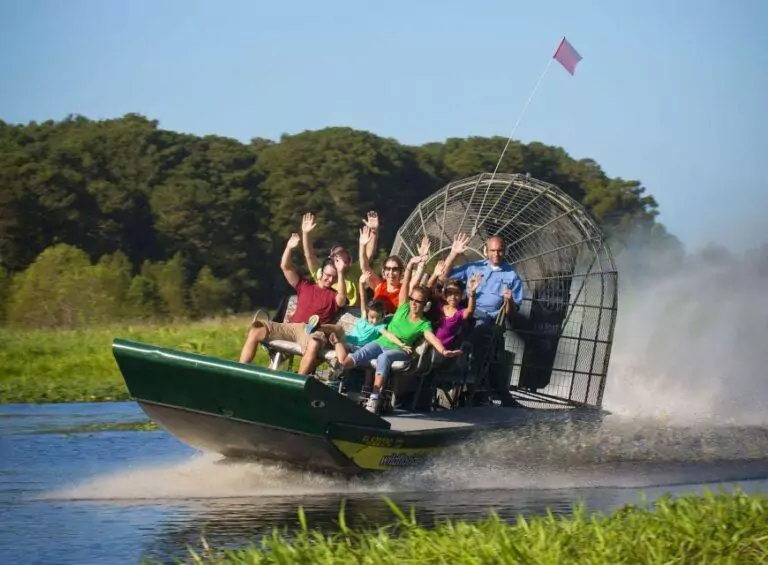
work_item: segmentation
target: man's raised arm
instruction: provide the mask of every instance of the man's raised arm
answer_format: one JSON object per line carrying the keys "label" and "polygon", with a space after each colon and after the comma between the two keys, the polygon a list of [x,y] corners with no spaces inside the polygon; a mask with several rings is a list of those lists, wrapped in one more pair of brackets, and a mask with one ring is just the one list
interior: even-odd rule
{"label": "man's raised arm", "polygon": [[286,279],[291,286],[295,288],[300,280],[300,276],[292,264],[291,256],[292,252],[298,245],[300,241],[300,237],[297,233],[293,233],[288,240],[281,259],[280,267]]}
{"label": "man's raised arm", "polygon": [[347,305],[346,286],[345,282],[344,269],[345,265],[344,262],[340,256],[336,255],[334,258],[334,265],[337,271],[337,278],[338,276],[337,284],[336,303],[339,307],[343,307]]}
{"label": "man's raised arm", "polygon": [[307,213],[303,215],[301,228],[302,234],[302,244],[304,256],[311,276],[314,279],[319,265],[313,248],[310,233],[316,226],[316,221],[313,213]]}
{"label": "man's raised arm", "polygon": [[459,233],[454,238],[450,253],[446,258],[442,274],[440,278],[441,280],[445,280],[450,277],[453,264],[458,256],[466,251],[468,242],[470,238],[467,234]]}

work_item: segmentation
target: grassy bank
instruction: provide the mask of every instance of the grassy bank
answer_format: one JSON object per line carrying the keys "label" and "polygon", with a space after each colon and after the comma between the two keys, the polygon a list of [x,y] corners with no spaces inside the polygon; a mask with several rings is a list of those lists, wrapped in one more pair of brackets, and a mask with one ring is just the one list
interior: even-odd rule
{"label": "grassy bank", "polygon": [[[194,322],[181,322],[170,324],[117,325],[83,330],[19,330],[7,328],[0,329],[0,403],[25,402],[40,403],[86,401],[111,401],[128,399],[128,393],[111,352],[111,341],[117,337],[237,360],[250,319],[246,316]],[[264,363],[265,358],[261,352],[256,363]]]}
{"label": "grassy bank", "polygon": [[402,515],[394,526],[370,532],[353,532],[345,529],[342,516],[340,534],[326,535],[304,529],[289,538],[286,532],[275,532],[258,547],[220,552],[211,547],[202,553],[191,552],[190,563],[245,564],[335,563],[342,564],[491,564],[520,563],[553,564],[570,563],[593,564],[636,563],[714,563],[755,564],[768,562],[768,497],[747,495],[738,491],[732,494],[723,493],[660,499],[653,507],[628,505],[608,516],[589,514],[580,508],[569,518],[537,517],[508,524],[493,516],[481,522],[446,522],[429,529],[418,526],[413,518]]}

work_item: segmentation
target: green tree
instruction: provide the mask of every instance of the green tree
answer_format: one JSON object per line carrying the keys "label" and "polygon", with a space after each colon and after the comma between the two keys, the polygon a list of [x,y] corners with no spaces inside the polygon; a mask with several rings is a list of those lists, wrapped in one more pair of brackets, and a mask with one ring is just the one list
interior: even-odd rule
{"label": "green tree", "polygon": [[81,250],[65,244],[59,244],[43,251],[28,269],[14,276],[7,315],[9,322],[30,327],[74,327],[80,323],[83,318],[87,289],[83,288],[83,282],[91,265],[87,255]]}
{"label": "green tree", "polygon": [[223,313],[231,300],[232,289],[229,281],[216,278],[208,266],[204,266],[200,271],[190,291],[191,298],[194,309],[198,316],[208,316]]}
{"label": "green tree", "polygon": [[6,312],[8,305],[10,290],[11,278],[8,272],[4,267],[0,266],[0,323],[5,321]]}
{"label": "green tree", "polygon": [[265,178],[262,185],[270,213],[268,226],[273,235],[273,261],[277,261],[284,241],[292,232],[300,229],[301,214],[308,211],[315,212],[319,225],[314,234],[316,245],[324,251],[337,242],[355,250],[361,219],[369,209],[378,209],[383,223],[381,237],[382,245],[391,245],[396,230],[418,202],[437,187],[432,185],[432,178],[421,169],[413,151],[392,140],[348,128],[327,128],[283,137],[281,143],[262,150],[258,165]]}
{"label": "green tree", "polygon": [[[285,285],[278,264],[285,237],[299,229],[302,212],[314,211],[319,223],[314,238],[319,254],[338,242],[355,250],[360,220],[368,209],[377,209],[383,222],[378,247],[384,253],[392,245],[396,230],[420,201],[452,180],[493,170],[507,140],[502,137],[453,138],[412,147],[365,131],[336,127],[284,136],[278,142],[255,137],[247,143],[219,136],[196,136],[160,129],[157,122],[135,113],[120,118],[97,121],[70,115],[63,120],[13,125],[0,121],[0,266],[12,282],[6,302],[8,313],[24,272],[44,253],[64,243],[85,253],[94,268],[78,271],[94,294],[88,316],[78,304],[79,320],[111,311],[113,316],[188,315],[197,307],[191,292],[197,273],[207,266],[213,279],[229,284],[225,308],[242,309],[273,302],[276,287]],[[593,159],[573,159],[563,148],[512,140],[498,172],[519,172],[555,184],[584,205],[603,227],[617,253],[638,248],[683,250],[676,239],[657,220],[659,206],[640,181],[608,177]]]}
{"label": "green tree", "polygon": [[175,318],[185,318],[191,314],[189,303],[189,287],[187,271],[184,258],[180,252],[167,261],[161,261],[154,263],[146,261],[142,264],[141,276],[152,281],[156,287],[158,296],[160,300],[160,309],[162,313]]}
{"label": "green tree", "polygon": [[129,311],[128,317],[138,319],[148,319],[162,315],[162,302],[157,285],[153,279],[142,275],[136,275],[132,279],[126,295],[126,305]]}

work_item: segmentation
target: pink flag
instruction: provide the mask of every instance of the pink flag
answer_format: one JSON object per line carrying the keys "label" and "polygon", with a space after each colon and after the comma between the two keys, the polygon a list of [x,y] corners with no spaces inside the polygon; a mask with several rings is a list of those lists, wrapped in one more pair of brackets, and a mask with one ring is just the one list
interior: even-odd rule
{"label": "pink flag", "polygon": [[582,58],[579,54],[567,40],[564,36],[554,54],[553,58],[557,60],[571,75],[574,75],[576,66]]}

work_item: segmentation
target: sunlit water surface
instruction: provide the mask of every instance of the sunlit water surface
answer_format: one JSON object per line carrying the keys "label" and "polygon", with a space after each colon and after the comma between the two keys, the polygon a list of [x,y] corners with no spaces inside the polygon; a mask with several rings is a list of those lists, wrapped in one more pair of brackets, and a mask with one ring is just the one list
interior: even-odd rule
{"label": "sunlit water surface", "polygon": [[504,518],[541,513],[548,507],[555,513],[568,513],[574,503],[583,502],[592,510],[606,512],[644,497],[652,500],[664,492],[680,493],[739,486],[750,493],[768,488],[768,427],[670,427],[661,423],[609,419],[599,433],[586,437],[575,432],[555,439],[544,429],[494,434],[449,453],[429,469],[364,479],[341,479],[256,463],[221,464],[216,456],[200,454],[183,445],[163,431],[73,432],[77,427],[146,420],[135,404],[10,405],[0,407],[0,563],[133,563],[141,559],[166,560],[184,556],[188,546],[199,547],[202,534],[214,545],[233,547],[258,540],[259,534],[275,526],[297,526],[297,506],[304,506],[310,525],[332,531],[344,500],[346,520],[353,525],[378,525],[392,522],[392,513],[383,499],[384,494],[402,507],[414,506],[420,520],[428,525],[441,518],[482,519],[492,508]]}

